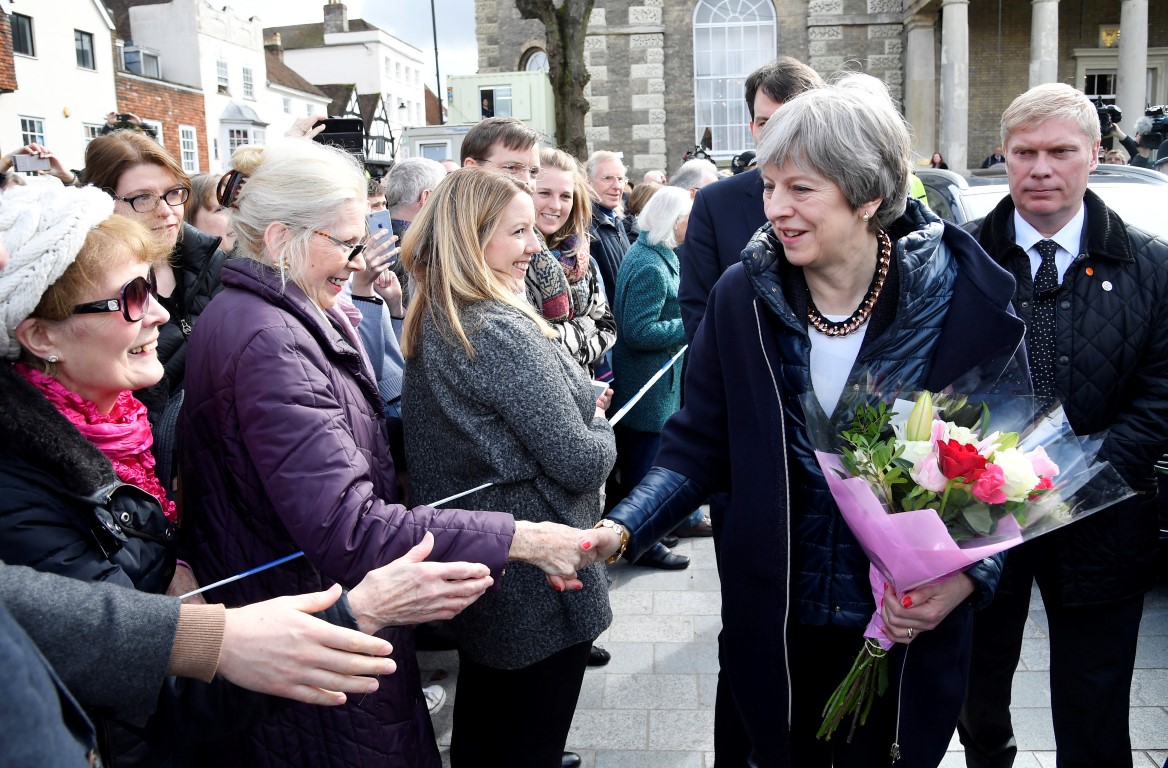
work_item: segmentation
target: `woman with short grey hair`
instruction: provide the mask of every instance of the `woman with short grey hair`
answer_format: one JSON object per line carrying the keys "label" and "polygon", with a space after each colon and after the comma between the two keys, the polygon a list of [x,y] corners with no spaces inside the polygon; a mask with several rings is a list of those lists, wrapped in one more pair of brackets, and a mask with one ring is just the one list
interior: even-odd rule
{"label": "woman with short grey hair", "polygon": [[944,223],[909,193],[910,141],[907,127],[879,80],[850,74],[829,86],[810,90],[790,100],[771,118],[758,149],[767,224],[753,236],[741,258],[717,283],[689,353],[684,407],[666,423],[655,462],[642,484],[608,515],[617,529],[605,531],[600,553],[636,556],[712,491],[732,491],[730,506],[714,523],[718,534],[723,620],[722,664],[757,764],[809,767],[887,765],[891,744],[899,742],[898,768],[933,768],[941,761],[954,731],[965,688],[971,638],[971,610],[993,597],[1001,560],[987,559],[967,571],[896,597],[886,586],[881,604],[887,636],[897,644],[889,654],[892,684],[853,733],[843,729],[829,742],[815,737],[829,696],[859,653],[874,606],[869,580],[870,563],[842,519],[814,457],[807,421],[828,416],[846,423],[853,407],[845,395],[877,382],[887,391],[956,387],[959,392],[1030,391],[1021,345],[1024,328],[1008,306],[1013,282],[964,231]]}

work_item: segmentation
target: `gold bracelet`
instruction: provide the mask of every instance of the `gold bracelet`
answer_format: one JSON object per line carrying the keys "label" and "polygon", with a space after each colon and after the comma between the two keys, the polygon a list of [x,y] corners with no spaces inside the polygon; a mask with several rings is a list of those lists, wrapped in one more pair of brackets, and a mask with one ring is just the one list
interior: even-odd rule
{"label": "gold bracelet", "polygon": [[604,518],[597,523],[593,528],[608,528],[617,533],[620,539],[620,544],[618,549],[613,555],[606,559],[605,563],[610,565],[616,562],[625,552],[630,539],[630,535],[627,528],[622,524],[614,521],[608,518]]}

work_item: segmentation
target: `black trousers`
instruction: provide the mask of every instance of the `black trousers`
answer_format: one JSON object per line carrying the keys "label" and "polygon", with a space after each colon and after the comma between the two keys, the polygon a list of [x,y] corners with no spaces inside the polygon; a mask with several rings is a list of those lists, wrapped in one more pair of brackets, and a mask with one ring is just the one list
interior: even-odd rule
{"label": "black trousers", "polygon": [[[1049,627],[1051,700],[1058,768],[1132,768],[1129,723],[1130,691],[1143,604],[1143,595],[1104,605],[1065,608],[1040,578],[1039,585],[1044,594]],[[1025,548],[1009,553],[1002,580],[992,604],[975,615],[971,679],[958,728],[969,768],[1010,768],[1017,752],[1010,712],[1012,682],[1021,652],[1023,630],[1029,610],[1031,588],[1035,578],[1035,560]]]}
{"label": "black trousers", "polygon": [[[862,644],[862,629],[805,626],[794,623],[787,630],[793,701],[791,737],[791,766],[808,768],[935,768],[945,756],[961,707],[966,686],[971,642],[971,608],[966,603],[956,608],[935,630],[920,633],[910,644],[895,644],[888,655],[889,686],[884,695],[876,699],[865,726],[858,726],[849,744],[850,719],[843,723],[829,742],[814,737],[822,721],[822,708],[850,668]],[[892,742],[898,742],[902,758],[894,764],[889,756]]]}
{"label": "black trousers", "polygon": [[559,768],[576,706],[592,642],[584,642],[569,647],[530,666],[515,670],[501,670],[473,662],[461,651],[454,709],[450,752],[452,768]]}

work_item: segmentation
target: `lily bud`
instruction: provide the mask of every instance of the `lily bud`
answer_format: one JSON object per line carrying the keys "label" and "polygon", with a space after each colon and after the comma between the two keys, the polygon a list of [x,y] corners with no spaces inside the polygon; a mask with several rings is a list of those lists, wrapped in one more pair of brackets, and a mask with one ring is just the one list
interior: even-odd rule
{"label": "lily bud", "polygon": [[925,390],[917,400],[911,412],[906,425],[905,439],[911,441],[926,441],[930,439],[933,419],[934,408],[932,394]]}

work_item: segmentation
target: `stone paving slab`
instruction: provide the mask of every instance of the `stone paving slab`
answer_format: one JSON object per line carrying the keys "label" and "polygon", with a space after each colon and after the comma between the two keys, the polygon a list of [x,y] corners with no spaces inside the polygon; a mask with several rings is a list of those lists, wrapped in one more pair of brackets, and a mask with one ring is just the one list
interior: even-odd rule
{"label": "stone paving slab", "polygon": [[[693,563],[687,571],[667,572],[620,564],[610,568],[614,623],[597,641],[613,654],[607,667],[587,670],[567,747],[581,754],[584,768],[713,768],[713,713],[718,669],[716,640],[719,633],[721,601],[711,539],[683,539],[676,551],[691,557]],[[1134,768],[1161,768],[1168,759],[1168,585],[1147,595],[1131,699],[1131,730]],[[1014,768],[1055,768],[1054,740],[1050,717],[1049,662],[1046,618],[1038,589],[1032,593],[1020,667],[1013,684],[1014,718],[1020,751]],[[448,704],[433,719],[446,766],[452,706],[456,696],[457,658],[454,652],[419,653],[424,681],[436,670],[444,670]],[[941,768],[965,768],[961,746],[955,734]]]}

